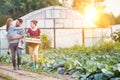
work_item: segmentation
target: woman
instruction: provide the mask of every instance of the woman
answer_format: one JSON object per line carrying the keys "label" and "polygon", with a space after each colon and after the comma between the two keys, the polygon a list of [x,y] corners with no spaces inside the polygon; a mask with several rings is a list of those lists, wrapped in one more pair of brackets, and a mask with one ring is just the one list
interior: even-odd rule
{"label": "woman", "polygon": [[[39,44],[35,43],[28,43],[28,48],[30,56],[30,57],[32,64],[32,68],[35,69],[33,68],[38,68],[38,54]],[[31,23],[31,28],[28,29],[27,34],[29,34],[30,37],[35,38],[39,37],[41,32],[40,29],[37,28],[37,25],[38,21],[36,20],[32,20]]]}

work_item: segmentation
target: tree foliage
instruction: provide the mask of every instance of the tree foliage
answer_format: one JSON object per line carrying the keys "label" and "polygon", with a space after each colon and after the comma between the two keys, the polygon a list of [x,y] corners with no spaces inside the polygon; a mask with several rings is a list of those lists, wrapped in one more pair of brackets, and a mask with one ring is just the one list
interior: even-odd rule
{"label": "tree foliage", "polygon": [[0,0],[0,26],[4,25],[6,20],[8,17],[12,17],[14,19],[18,18],[32,11],[46,7],[50,6],[59,5],[60,5],[59,0]]}
{"label": "tree foliage", "polygon": [[103,27],[101,28],[112,26],[110,25],[115,25],[116,23],[116,18],[111,12],[111,14],[103,12],[104,13],[100,13],[97,15],[99,15],[96,19],[95,21],[94,19],[94,23],[99,27]]}
{"label": "tree foliage", "polygon": [[100,8],[104,7],[99,5],[101,4],[98,3],[105,1],[103,0],[94,0],[94,2],[91,1],[93,0],[73,0],[73,6],[72,4],[73,9],[74,9],[84,14],[85,12],[85,10],[88,5],[93,5],[97,7],[95,8],[99,8],[102,7]]}
{"label": "tree foliage", "polygon": [[119,24],[120,24],[120,15],[116,17],[116,23]]}
{"label": "tree foliage", "polygon": [[73,0],[73,6],[72,4],[73,8],[74,9],[80,12],[81,13],[85,14],[85,10],[87,6],[92,5],[96,8],[98,16],[94,21],[95,24],[99,27],[108,27],[108,26],[116,24],[120,22],[120,15],[116,21],[116,17],[111,13],[105,13],[104,10],[106,6],[102,5],[101,6],[101,2],[105,1],[103,0],[94,0],[94,2],[91,1],[93,0]]}

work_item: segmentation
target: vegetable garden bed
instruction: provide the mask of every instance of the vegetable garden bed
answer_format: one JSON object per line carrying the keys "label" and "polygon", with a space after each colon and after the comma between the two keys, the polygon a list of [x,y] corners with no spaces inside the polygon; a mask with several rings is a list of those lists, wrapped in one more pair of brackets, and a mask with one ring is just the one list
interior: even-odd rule
{"label": "vegetable garden bed", "polygon": [[[35,71],[39,73],[41,72],[54,73],[65,75],[69,75],[74,78],[77,78],[81,80],[111,80],[120,79],[120,47],[120,43],[114,43],[110,42],[104,43],[103,42],[96,46],[90,47],[76,46],[78,45],[76,45],[70,48],[62,49],[56,49],[44,50],[40,50],[39,55],[39,69]],[[23,60],[22,64],[25,65],[27,65],[29,69],[31,68],[29,64],[28,65],[29,55],[24,54],[23,56]]]}

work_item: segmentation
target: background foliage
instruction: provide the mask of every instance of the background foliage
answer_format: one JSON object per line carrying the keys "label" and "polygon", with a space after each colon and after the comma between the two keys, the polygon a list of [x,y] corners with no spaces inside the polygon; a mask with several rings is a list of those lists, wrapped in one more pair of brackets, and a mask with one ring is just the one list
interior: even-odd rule
{"label": "background foliage", "polygon": [[115,32],[111,33],[111,37],[113,41],[114,40],[116,42],[120,42],[120,29],[116,30]]}
{"label": "background foliage", "polygon": [[41,34],[41,40],[40,49],[47,50],[45,49],[50,49],[51,47],[51,42],[47,34]]}
{"label": "background foliage", "polygon": [[[6,20],[9,17],[13,17],[11,18],[16,19],[22,16],[35,10],[50,6],[59,5],[57,6],[62,6],[62,4],[58,1],[60,0],[0,0],[0,26],[3,26],[5,24]],[[104,12],[105,6],[100,4],[102,3],[101,2],[105,1],[103,0],[94,0],[94,4],[96,8],[99,12],[98,11],[99,16],[97,20],[95,22],[97,26],[101,27],[105,27],[116,24],[120,24],[120,15],[116,17],[111,13],[108,13],[110,14]],[[84,14],[84,11],[87,6],[91,4],[91,0],[73,0],[72,8]],[[61,0],[63,1],[65,0]]]}
{"label": "background foliage", "polygon": [[93,1],[92,3],[93,0],[73,0],[73,6],[72,4],[73,9],[74,9],[84,14],[85,14],[85,10],[87,6],[88,8],[88,5],[90,5],[94,6],[97,11],[98,16],[97,19],[94,20],[94,23],[99,27],[107,27],[112,25],[119,24],[120,20],[120,16],[115,17],[112,13],[108,13],[104,12],[104,11],[106,7],[107,6],[103,5],[100,4],[106,0],[94,0],[94,3]]}
{"label": "background foliage", "polygon": [[6,21],[6,20],[8,17],[12,17],[14,19],[18,18],[32,11],[43,8],[44,7],[46,7],[56,5],[61,5],[59,2],[59,0],[0,0],[0,26],[4,25]]}

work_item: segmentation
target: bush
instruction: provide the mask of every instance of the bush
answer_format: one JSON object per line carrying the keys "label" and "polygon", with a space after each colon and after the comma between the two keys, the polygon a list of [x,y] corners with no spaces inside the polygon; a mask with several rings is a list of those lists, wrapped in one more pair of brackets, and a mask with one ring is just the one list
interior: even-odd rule
{"label": "bush", "polygon": [[109,41],[110,42],[100,42],[98,47],[100,48],[98,49],[102,52],[109,52],[114,51],[115,45],[113,42]]}
{"label": "bush", "polygon": [[113,41],[114,39],[115,43],[116,41],[120,42],[120,29],[116,30],[115,32],[111,33],[111,37]]}
{"label": "bush", "polygon": [[43,50],[51,48],[51,41],[49,39],[48,35],[44,34],[41,35],[41,40],[40,49],[44,49]]}

